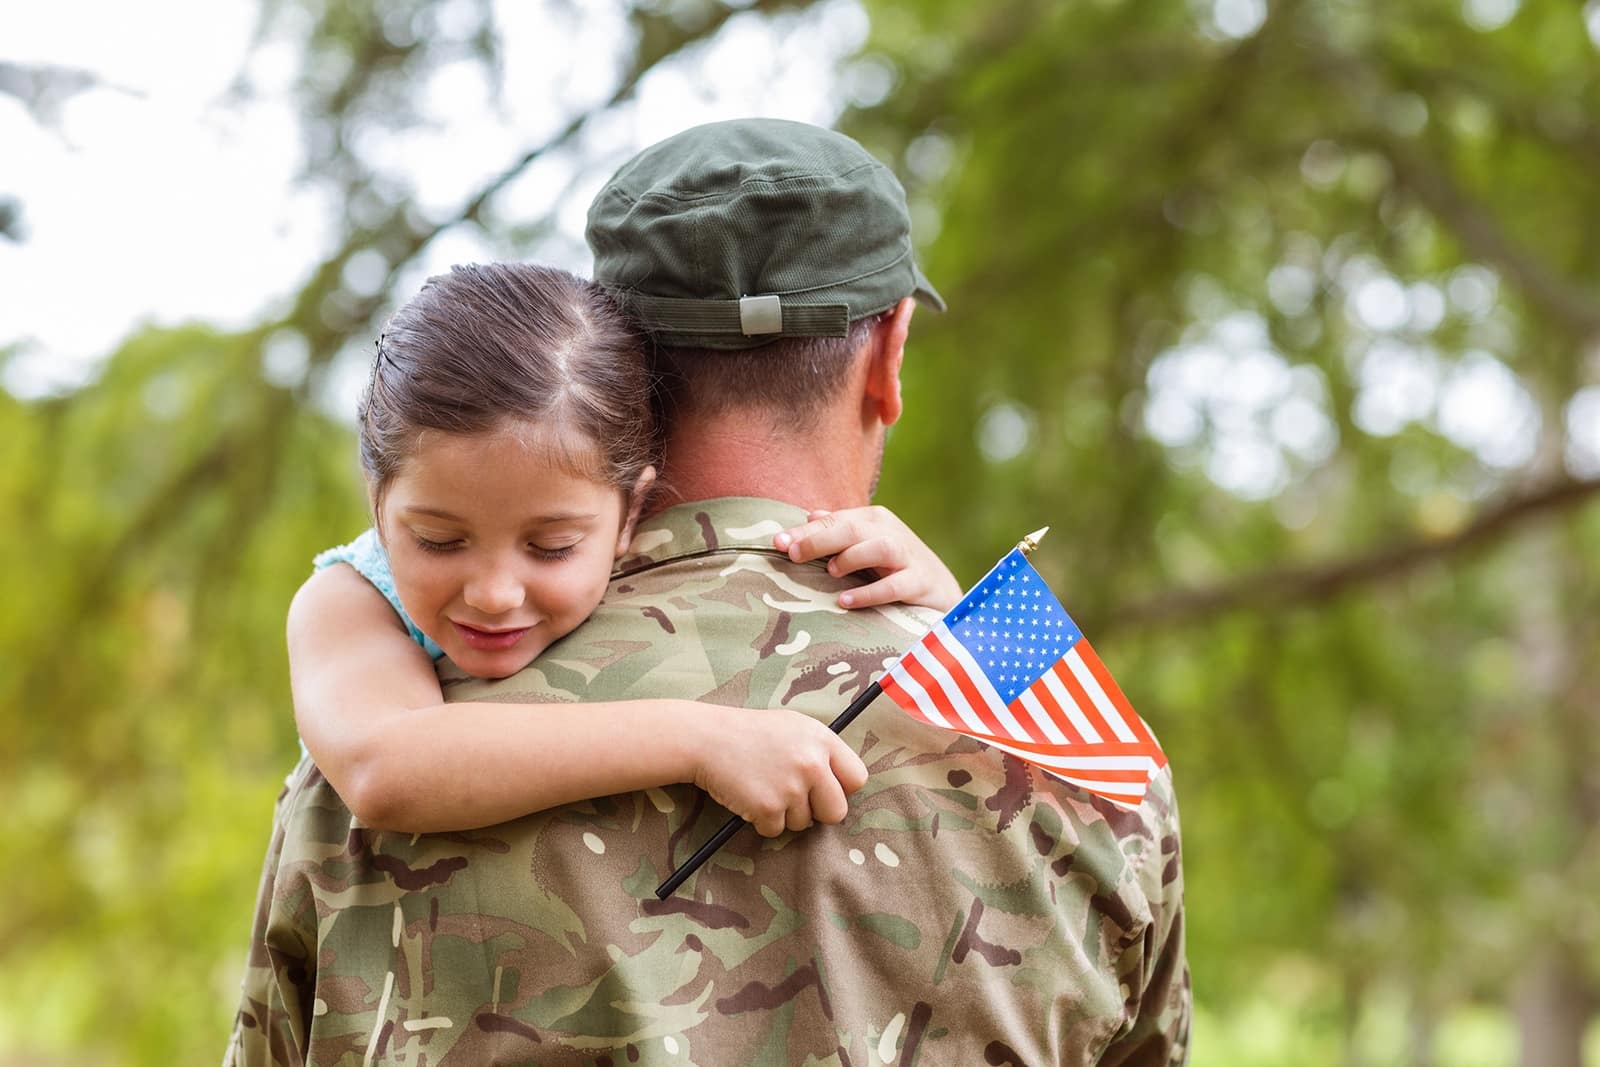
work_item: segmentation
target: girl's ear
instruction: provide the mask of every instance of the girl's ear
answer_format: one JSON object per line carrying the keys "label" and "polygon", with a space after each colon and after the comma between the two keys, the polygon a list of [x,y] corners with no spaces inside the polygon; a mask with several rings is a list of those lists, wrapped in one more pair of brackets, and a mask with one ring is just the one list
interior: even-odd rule
{"label": "girl's ear", "polygon": [[614,557],[620,559],[625,553],[632,539],[633,532],[640,517],[645,503],[656,480],[656,472],[654,466],[646,466],[640,473],[627,497],[628,509],[619,533]]}

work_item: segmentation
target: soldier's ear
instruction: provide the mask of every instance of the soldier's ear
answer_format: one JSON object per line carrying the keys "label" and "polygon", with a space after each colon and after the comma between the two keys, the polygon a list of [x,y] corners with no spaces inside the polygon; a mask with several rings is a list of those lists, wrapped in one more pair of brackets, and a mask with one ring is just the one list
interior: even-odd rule
{"label": "soldier's ear", "polygon": [[907,297],[882,315],[872,332],[865,385],[865,398],[868,417],[886,426],[893,425],[900,417],[902,410],[900,374],[911,316],[915,306],[914,298]]}
{"label": "soldier's ear", "polygon": [[646,466],[640,473],[633,486],[625,498],[626,513],[619,533],[614,557],[620,559],[626,552],[647,499],[656,481],[656,469],[652,466]]}

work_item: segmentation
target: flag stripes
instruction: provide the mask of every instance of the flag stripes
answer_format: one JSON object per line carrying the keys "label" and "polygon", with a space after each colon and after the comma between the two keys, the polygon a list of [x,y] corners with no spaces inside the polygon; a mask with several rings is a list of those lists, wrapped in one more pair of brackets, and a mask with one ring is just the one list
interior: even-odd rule
{"label": "flag stripes", "polygon": [[905,711],[928,724],[966,734],[1117,803],[1134,806],[1142,801],[1151,776],[1167,764],[1166,757],[1105,666],[1020,553],[1014,552],[1000,563],[961,604],[893,664],[879,681],[884,691]]}

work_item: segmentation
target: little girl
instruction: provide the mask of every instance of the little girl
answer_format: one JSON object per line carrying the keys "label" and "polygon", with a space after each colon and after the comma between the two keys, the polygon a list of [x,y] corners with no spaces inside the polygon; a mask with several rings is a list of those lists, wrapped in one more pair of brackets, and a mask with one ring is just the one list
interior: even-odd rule
{"label": "little girl", "polygon": [[[580,799],[678,782],[693,782],[767,836],[845,817],[847,796],[864,783],[867,770],[855,752],[817,720],[790,710],[750,710],[667,699],[581,704],[444,703],[433,661],[443,655],[477,678],[509,677],[585,620],[599,603],[655,480],[656,431],[641,340],[602,289],[564,272],[523,264],[460,267],[433,279],[389,320],[360,414],[360,451],[375,526],[352,543],[323,553],[289,609],[288,642],[296,720],[308,752],[359,820],[374,827],[421,833],[480,827]],[[880,580],[840,596],[844,606],[865,607],[897,599],[947,610],[961,594],[948,570],[904,524],[879,507],[814,513],[806,525],[775,535],[775,546],[797,563],[830,555],[832,574],[877,570]]]}

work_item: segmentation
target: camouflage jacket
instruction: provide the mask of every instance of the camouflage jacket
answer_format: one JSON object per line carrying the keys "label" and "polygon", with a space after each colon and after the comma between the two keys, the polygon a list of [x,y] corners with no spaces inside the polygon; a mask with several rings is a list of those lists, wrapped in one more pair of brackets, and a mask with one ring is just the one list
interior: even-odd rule
{"label": "camouflage jacket", "polygon": [[[1125,812],[970,740],[918,723],[882,698],[845,732],[871,771],[844,823],[766,839],[744,830],[668,901],[655,900],[654,887],[724,821],[727,812],[686,784],[570,805],[478,831],[417,836],[361,828],[313,765],[302,760],[277,806],[228,1064],[590,1064],[809,1065],[1130,1064],[1162,1067],[1185,1060],[1190,999],[1183,945],[1178,826],[1170,779],[1164,772],[1140,811]],[[795,565],[771,548],[771,534],[804,518],[798,509],[771,501],[727,499],[673,507],[643,524],[595,616],[515,678],[485,683],[441,667],[450,698],[553,702],[656,696],[692,697],[744,707],[784,706],[830,720],[933,620],[935,613],[898,608],[841,612],[834,597],[846,585],[817,564]]]}

